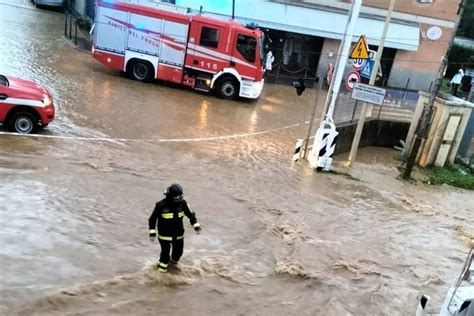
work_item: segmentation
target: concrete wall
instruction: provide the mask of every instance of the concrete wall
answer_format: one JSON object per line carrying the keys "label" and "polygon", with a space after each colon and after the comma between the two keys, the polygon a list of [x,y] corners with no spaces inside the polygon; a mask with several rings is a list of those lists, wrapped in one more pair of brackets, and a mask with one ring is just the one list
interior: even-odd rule
{"label": "concrete wall", "polygon": [[470,154],[474,154],[474,153],[469,153],[469,151],[471,144],[473,140],[474,132],[474,111],[472,111],[469,122],[468,123],[462,140],[458,151],[458,154],[463,157],[467,157]]}
{"label": "concrete wall", "polygon": [[339,48],[341,42],[339,40],[335,40],[326,38],[324,41],[319,62],[317,73],[325,78],[327,72],[327,68],[328,64],[332,63],[334,67],[336,62]]}
{"label": "concrete wall", "polygon": [[[402,50],[398,50],[395,57],[389,79],[387,83],[389,87],[405,88],[408,78],[410,78],[408,89],[428,91],[431,83],[435,81],[437,72],[439,67],[442,56],[446,53],[451,30],[447,28],[442,28],[443,34],[439,40],[433,41],[426,38],[420,40],[419,50],[415,52]],[[318,69],[318,73],[322,74],[326,73],[328,63],[335,64],[337,54],[339,49],[340,41],[326,38],[323,47]],[[420,29],[426,33],[429,26],[423,24]],[[329,57],[330,52],[334,53],[334,57]],[[351,68],[348,67],[346,73]]]}
{"label": "concrete wall", "polygon": [[[468,102],[464,100],[446,94],[440,93],[436,99],[434,106],[434,115],[426,139],[423,143],[418,154],[418,161],[419,165],[424,167],[433,165],[435,162],[439,165],[444,165],[445,163],[449,165],[453,163],[457,153],[471,114],[474,104]],[[424,92],[419,92],[420,96],[412,123],[406,139],[406,149],[410,148],[413,142],[415,129],[419,122],[424,105],[428,103],[430,95]],[[444,141],[445,131],[446,131],[449,119],[452,115],[461,117],[456,133],[452,142]],[[444,155],[439,155],[440,149],[446,149],[446,145],[450,145],[449,152],[445,151],[447,154],[447,159],[438,159]]]}
{"label": "concrete wall", "polygon": [[[422,90],[428,90],[430,84],[435,78],[441,59],[445,54],[447,50],[448,42],[454,22],[457,18],[458,7],[461,0],[435,0],[431,3],[419,3],[418,0],[397,0],[395,10],[393,17],[393,21],[404,21],[409,24],[414,22],[419,24],[421,37],[417,51],[413,51],[398,49],[393,65],[388,85],[394,87],[404,87],[409,77],[410,83],[409,89]],[[333,10],[348,10],[350,7],[351,0],[287,0],[283,2],[316,8],[333,8]],[[376,19],[383,19],[386,15],[386,11],[389,5],[390,0],[364,0],[364,5],[361,11],[363,16],[370,16]],[[426,37],[426,33],[429,28],[435,26],[439,26],[443,32],[442,37],[437,40],[431,40]],[[388,43],[391,37],[396,37],[403,38],[405,35],[400,31],[398,35],[388,35]],[[324,66],[330,61],[323,59],[319,65]]]}
{"label": "concrete wall", "polygon": [[[399,140],[405,140],[411,123],[386,121],[380,120],[367,120],[365,123],[359,147],[375,146],[392,148],[397,145],[399,145]],[[343,125],[336,127],[339,134],[336,139],[335,155],[336,154],[342,153],[350,151],[357,124],[357,122]]]}
{"label": "concrete wall", "polygon": [[[451,32],[450,28],[441,28],[443,32],[442,36],[439,40],[433,41],[426,38],[421,39],[419,48],[417,52],[398,50],[393,65],[391,75],[388,82],[389,86],[399,87],[404,86],[410,76],[410,84],[409,89],[423,90],[427,91],[430,84],[435,78],[442,58],[446,53]],[[421,31],[425,33],[430,26],[428,25],[421,25]]]}

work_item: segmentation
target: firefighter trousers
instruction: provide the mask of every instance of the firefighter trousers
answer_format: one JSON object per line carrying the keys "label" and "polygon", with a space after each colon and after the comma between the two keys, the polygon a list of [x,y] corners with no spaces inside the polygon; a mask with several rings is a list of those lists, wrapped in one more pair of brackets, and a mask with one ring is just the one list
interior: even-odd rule
{"label": "firefighter trousers", "polygon": [[[175,239],[175,237],[172,241],[159,239],[161,247],[160,262],[160,267],[167,271],[167,267],[171,259],[174,263],[177,263],[181,257],[183,253],[184,239]],[[170,250],[171,252],[171,258],[170,255]],[[165,270],[161,272],[166,272]]]}

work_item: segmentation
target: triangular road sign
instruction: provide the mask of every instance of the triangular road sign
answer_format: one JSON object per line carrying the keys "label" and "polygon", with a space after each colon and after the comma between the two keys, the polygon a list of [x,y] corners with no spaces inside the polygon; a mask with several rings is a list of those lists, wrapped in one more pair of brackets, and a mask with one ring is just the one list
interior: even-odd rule
{"label": "triangular road sign", "polygon": [[352,59],[369,59],[369,55],[367,42],[364,36],[360,36],[360,37],[357,43],[352,50],[350,57]]}

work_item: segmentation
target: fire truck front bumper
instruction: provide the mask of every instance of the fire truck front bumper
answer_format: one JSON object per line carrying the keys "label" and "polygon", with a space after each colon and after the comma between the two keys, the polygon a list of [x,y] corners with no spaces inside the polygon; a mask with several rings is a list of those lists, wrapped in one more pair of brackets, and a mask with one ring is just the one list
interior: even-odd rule
{"label": "fire truck front bumper", "polygon": [[262,91],[264,83],[264,80],[259,81],[243,80],[242,80],[240,92],[240,96],[246,98],[255,99],[259,98],[260,95]]}

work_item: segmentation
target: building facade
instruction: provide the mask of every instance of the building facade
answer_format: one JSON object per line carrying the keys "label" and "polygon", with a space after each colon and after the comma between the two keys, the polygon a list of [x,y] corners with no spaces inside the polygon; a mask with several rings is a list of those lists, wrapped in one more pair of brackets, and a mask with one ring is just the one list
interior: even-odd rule
{"label": "building facade", "polygon": [[[272,50],[279,64],[290,73],[306,67],[306,72],[313,72],[323,75],[327,72],[328,65],[335,63],[347,20],[347,15],[351,5],[351,0],[235,0],[235,19],[245,23],[254,23],[267,30]],[[408,82],[408,89],[428,90],[434,81],[442,58],[447,51],[449,39],[456,21],[460,0],[397,0],[388,33],[382,58],[382,77],[379,83],[394,87],[406,87]],[[371,50],[376,50],[380,40],[389,0],[365,0],[357,25],[353,41],[362,35],[366,35]],[[188,7],[192,9],[227,17],[232,16],[232,0],[175,0],[176,5]]]}
{"label": "building facade", "polygon": [[[149,5],[164,2],[187,8],[187,12],[208,14],[223,18],[230,18],[234,12],[235,19],[245,24],[255,24],[265,31],[268,45],[276,59],[272,72],[284,78],[325,76],[329,66],[335,64],[351,4],[351,0],[160,0],[116,0]],[[461,0],[397,0],[385,43],[381,66],[376,84],[398,88],[405,88],[428,91],[435,80],[440,63],[448,48],[448,42],[458,16],[457,14]],[[380,40],[390,0],[364,0],[353,39],[354,43],[360,35],[365,35],[371,50],[376,51]],[[68,0],[75,6],[83,10],[83,15],[92,16],[94,10],[88,4],[92,0]],[[367,73],[364,80],[369,81]]]}

